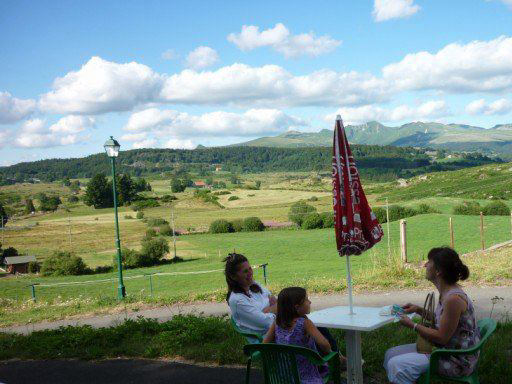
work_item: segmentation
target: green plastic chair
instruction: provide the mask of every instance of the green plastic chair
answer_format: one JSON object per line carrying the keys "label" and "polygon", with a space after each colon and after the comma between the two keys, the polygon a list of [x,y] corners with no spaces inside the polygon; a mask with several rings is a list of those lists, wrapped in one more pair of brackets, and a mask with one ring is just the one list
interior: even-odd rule
{"label": "green plastic chair", "polygon": [[341,384],[340,365],[339,356],[338,352],[332,352],[322,358],[317,352],[310,349],[298,346],[267,343],[265,344],[250,344],[244,346],[244,353],[248,356],[254,356],[254,353],[259,353],[263,364],[264,380],[265,384],[300,384],[300,378],[297,363],[296,356],[300,355],[304,357],[310,362],[315,365],[329,364],[329,375],[324,379],[324,383],[330,381],[334,384]]}
{"label": "green plastic chair", "polygon": [[[263,338],[260,334],[244,331],[240,329],[233,318],[231,316],[231,323],[236,332],[240,334],[246,338],[249,343],[254,344],[259,344],[263,342]],[[251,364],[253,360],[259,358],[259,352],[255,352],[255,353],[249,356],[247,361],[246,376],[246,383],[248,384],[250,381],[250,374]]]}
{"label": "green plastic chair", "polygon": [[480,332],[481,339],[480,339],[479,343],[468,349],[437,349],[433,351],[430,357],[430,364],[428,370],[418,379],[418,384],[429,384],[432,379],[440,379],[449,381],[466,383],[471,384],[479,384],[479,381],[477,373],[477,366],[471,375],[460,377],[452,377],[442,376],[438,374],[439,358],[453,355],[470,354],[475,353],[481,350],[483,346],[496,328],[496,321],[490,318],[484,318],[477,322]]}

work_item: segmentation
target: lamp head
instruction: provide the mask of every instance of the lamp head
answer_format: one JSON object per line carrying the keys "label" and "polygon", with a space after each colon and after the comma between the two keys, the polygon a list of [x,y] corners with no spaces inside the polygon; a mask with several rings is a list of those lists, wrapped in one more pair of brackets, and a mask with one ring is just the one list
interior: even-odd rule
{"label": "lamp head", "polygon": [[104,147],[108,157],[112,158],[114,157],[118,157],[119,153],[120,145],[111,135],[109,139],[105,142]]}

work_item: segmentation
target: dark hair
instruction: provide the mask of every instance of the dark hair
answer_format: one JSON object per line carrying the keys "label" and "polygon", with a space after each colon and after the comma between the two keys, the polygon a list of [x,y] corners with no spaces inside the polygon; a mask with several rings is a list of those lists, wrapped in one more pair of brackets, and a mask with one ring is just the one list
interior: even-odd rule
{"label": "dark hair", "polygon": [[460,280],[466,280],[469,276],[469,269],[461,260],[456,251],[449,247],[439,247],[437,248],[432,248],[428,254],[428,259],[433,262],[437,270],[441,272],[442,277],[448,284],[453,284]]}
{"label": "dark hair", "polygon": [[[228,291],[226,297],[226,301],[229,301],[230,296],[232,292],[238,293],[242,293],[248,296],[247,293],[233,277],[237,274],[240,264],[249,261],[244,255],[236,253],[229,253],[227,257],[222,260],[225,262],[225,272],[224,270]],[[251,292],[258,293],[263,293],[261,288],[258,284],[254,283],[249,287]]]}
{"label": "dark hair", "polygon": [[285,288],[279,293],[277,301],[277,309],[276,324],[283,328],[287,328],[291,327],[293,319],[294,319],[300,316],[297,312],[296,305],[301,305],[306,298],[306,290],[301,287],[289,287]]}

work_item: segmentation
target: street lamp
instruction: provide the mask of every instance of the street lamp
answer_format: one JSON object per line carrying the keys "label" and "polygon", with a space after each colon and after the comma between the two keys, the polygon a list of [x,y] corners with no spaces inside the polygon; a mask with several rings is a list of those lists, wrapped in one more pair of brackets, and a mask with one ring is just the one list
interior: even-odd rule
{"label": "street lamp", "polygon": [[121,253],[119,231],[118,216],[117,203],[116,182],[115,163],[115,159],[119,154],[120,145],[111,135],[110,138],[105,142],[104,147],[108,157],[111,158],[112,166],[112,176],[113,194],[115,214],[116,236],[117,259],[118,263],[118,274],[119,278],[118,295],[118,299],[123,299],[126,295],[125,287],[123,283],[122,268],[122,258]]}

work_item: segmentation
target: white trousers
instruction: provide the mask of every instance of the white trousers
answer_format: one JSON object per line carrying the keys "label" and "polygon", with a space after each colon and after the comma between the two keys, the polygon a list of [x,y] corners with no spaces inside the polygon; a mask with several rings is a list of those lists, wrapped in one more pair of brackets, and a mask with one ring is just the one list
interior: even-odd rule
{"label": "white trousers", "polygon": [[429,359],[430,355],[417,352],[415,343],[411,344],[402,345],[391,348],[386,351],[384,362],[384,367],[387,373],[388,378],[391,383],[398,384],[413,384],[427,369],[429,365]]}

